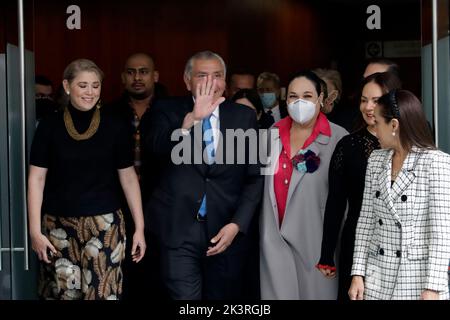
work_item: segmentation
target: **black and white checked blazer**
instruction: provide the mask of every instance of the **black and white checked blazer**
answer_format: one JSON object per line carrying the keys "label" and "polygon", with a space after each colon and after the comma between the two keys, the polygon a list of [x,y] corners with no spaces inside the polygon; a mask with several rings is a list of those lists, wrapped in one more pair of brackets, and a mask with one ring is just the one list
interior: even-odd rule
{"label": "black and white checked blazer", "polygon": [[438,291],[441,299],[448,299],[448,268],[450,256],[450,155],[437,150],[425,150],[414,147],[405,160],[403,166],[391,188],[392,150],[374,150],[368,161],[362,207],[357,226],[352,271],[352,275],[364,275],[364,299],[418,299],[423,290],[428,289]]}

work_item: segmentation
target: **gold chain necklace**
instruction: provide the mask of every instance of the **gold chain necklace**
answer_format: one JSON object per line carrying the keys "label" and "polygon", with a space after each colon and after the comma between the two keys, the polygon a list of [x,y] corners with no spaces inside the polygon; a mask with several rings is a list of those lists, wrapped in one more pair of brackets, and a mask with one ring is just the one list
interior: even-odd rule
{"label": "gold chain necklace", "polygon": [[97,131],[99,126],[100,120],[100,111],[97,106],[93,115],[88,129],[84,133],[80,134],[76,129],[69,111],[67,107],[64,110],[64,121],[66,129],[68,133],[73,139],[78,141],[82,140],[86,140],[92,137]]}

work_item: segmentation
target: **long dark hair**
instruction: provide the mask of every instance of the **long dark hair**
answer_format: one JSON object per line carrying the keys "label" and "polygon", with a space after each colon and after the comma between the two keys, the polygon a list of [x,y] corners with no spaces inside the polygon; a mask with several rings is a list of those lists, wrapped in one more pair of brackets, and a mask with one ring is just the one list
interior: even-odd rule
{"label": "long dark hair", "polygon": [[390,92],[382,96],[378,101],[378,107],[381,115],[387,123],[393,119],[397,119],[400,125],[399,136],[402,147],[409,151],[414,146],[419,148],[436,149],[431,132],[429,127],[420,101],[412,92],[405,90],[391,90]]}
{"label": "long dark hair", "polygon": [[[374,83],[378,85],[381,89],[384,95],[385,94],[394,89],[400,89],[402,85],[401,81],[395,73],[387,72],[380,73],[375,73],[363,79],[362,83],[361,83],[359,92],[359,97],[362,97],[362,92],[365,86],[370,83]],[[354,125],[355,131],[356,131],[361,129],[367,127],[367,124],[362,116],[360,111]],[[358,111],[360,104],[360,100],[358,100]]]}

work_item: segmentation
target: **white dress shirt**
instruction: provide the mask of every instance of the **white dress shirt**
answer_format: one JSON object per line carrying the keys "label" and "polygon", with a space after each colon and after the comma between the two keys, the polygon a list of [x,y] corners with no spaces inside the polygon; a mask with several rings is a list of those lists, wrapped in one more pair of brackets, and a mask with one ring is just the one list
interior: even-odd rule
{"label": "white dress shirt", "polygon": [[281,121],[281,117],[279,105],[276,105],[276,106],[269,110],[270,111],[273,113],[271,115],[273,116],[275,123],[279,121],[280,119]]}

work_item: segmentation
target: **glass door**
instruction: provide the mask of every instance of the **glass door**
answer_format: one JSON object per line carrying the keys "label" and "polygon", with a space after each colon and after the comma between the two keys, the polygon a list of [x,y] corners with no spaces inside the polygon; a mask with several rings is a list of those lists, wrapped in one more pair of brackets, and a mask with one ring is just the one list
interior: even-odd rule
{"label": "glass door", "polygon": [[9,201],[8,156],[7,152],[8,146],[8,141],[6,103],[6,54],[0,54],[0,299],[11,299],[11,259],[9,231]]}
{"label": "glass door", "polygon": [[0,299],[31,299],[36,298],[36,278],[37,270],[35,258],[31,253],[28,236],[26,197],[26,182],[29,150],[35,128],[34,97],[34,53],[28,49],[33,47],[27,39],[33,39],[32,28],[32,19],[27,19],[33,16],[33,1],[10,1],[1,3],[0,17],[1,21],[0,52],[0,206]]}
{"label": "glass door", "polygon": [[422,91],[423,99],[423,103],[428,119],[432,124],[436,140],[439,148],[448,153],[450,152],[450,130],[449,126],[450,120],[450,55],[449,18],[450,14],[449,0],[422,0],[422,80],[423,86]]}

